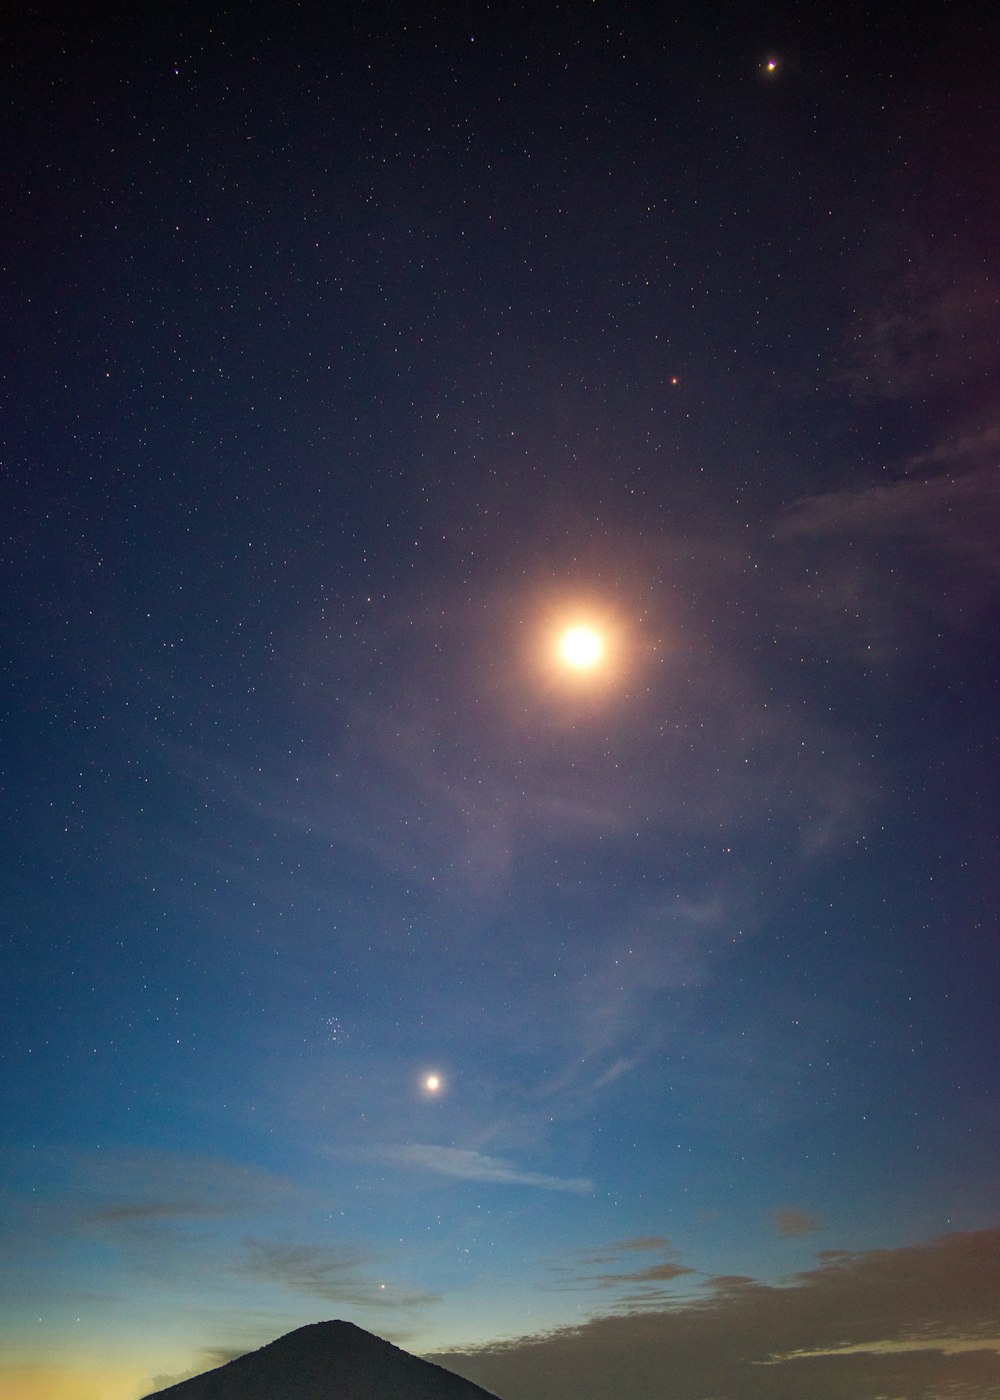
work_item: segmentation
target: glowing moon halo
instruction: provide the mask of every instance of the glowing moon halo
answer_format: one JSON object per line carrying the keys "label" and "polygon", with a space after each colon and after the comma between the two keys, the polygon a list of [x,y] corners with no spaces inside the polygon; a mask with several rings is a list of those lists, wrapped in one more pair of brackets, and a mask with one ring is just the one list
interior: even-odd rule
{"label": "glowing moon halo", "polygon": [[433,1094],[437,1093],[441,1090],[442,1082],[440,1076],[434,1072],[425,1076],[424,1081],[424,1087],[427,1092]]}
{"label": "glowing moon halo", "polygon": [[596,666],[604,656],[605,644],[600,634],[588,626],[579,625],[570,628],[563,633],[559,641],[559,655],[565,664],[576,670],[589,670]]}

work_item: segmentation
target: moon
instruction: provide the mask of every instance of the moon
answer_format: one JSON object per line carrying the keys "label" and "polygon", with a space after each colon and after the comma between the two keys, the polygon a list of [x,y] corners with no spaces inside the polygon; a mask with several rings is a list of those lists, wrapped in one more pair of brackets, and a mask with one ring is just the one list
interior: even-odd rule
{"label": "moon", "polygon": [[589,626],[577,625],[566,630],[559,639],[559,654],[564,663],[575,670],[589,670],[598,665],[605,653],[605,644],[601,634]]}
{"label": "moon", "polygon": [[425,1090],[429,1093],[434,1094],[438,1093],[443,1085],[440,1076],[434,1072],[426,1075],[423,1082]]}

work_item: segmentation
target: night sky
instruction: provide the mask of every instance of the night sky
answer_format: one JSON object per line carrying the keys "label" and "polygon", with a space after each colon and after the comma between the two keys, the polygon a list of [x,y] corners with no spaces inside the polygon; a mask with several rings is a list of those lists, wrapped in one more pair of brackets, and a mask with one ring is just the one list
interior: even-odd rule
{"label": "night sky", "polygon": [[131,1400],[312,1321],[342,1316],[516,1400],[855,1400],[1000,1396],[1000,946],[996,921],[1000,544],[1000,25],[985,7],[561,4],[206,4],[20,6],[3,21],[0,586],[4,596],[0,1076],[0,1394],[4,1400]]}

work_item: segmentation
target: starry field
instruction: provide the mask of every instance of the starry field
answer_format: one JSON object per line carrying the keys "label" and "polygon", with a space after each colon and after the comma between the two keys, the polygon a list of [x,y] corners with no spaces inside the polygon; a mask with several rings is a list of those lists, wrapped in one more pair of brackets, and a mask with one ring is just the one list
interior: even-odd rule
{"label": "starry field", "polygon": [[0,1070],[0,1396],[5,1400],[132,1400],[318,1319],[344,1317],[511,1400],[982,1400],[1000,1395],[1000,1047],[997,871],[1000,362],[1000,24],[985,6],[670,6],[597,0],[542,4],[181,4],[157,8],[21,5],[3,18],[1,580],[4,597]]}

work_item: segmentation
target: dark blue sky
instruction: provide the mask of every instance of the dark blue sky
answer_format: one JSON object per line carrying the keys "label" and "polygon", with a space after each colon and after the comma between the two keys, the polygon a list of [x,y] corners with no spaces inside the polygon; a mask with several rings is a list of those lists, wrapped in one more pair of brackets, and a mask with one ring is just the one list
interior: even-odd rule
{"label": "dark blue sky", "polygon": [[[9,1263],[0,1340],[14,1400],[126,1400],[318,1317],[345,1316],[414,1350],[440,1352],[509,1400],[620,1396],[620,1355],[644,1357],[628,1400],[736,1392],[937,1395],[958,1382],[994,1393],[997,1232],[996,621],[1000,539],[995,65],[999,33],[981,7],[893,7],[823,16],[788,5],[710,12],[598,2],[544,7],[173,6],[151,15],[38,5],[5,22],[3,233],[4,934],[0,1221]],[[558,638],[573,623],[596,627],[606,649],[592,672],[561,664]]]}

